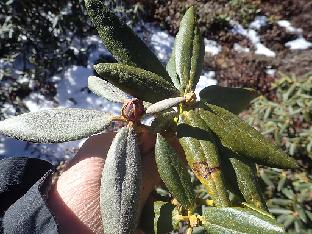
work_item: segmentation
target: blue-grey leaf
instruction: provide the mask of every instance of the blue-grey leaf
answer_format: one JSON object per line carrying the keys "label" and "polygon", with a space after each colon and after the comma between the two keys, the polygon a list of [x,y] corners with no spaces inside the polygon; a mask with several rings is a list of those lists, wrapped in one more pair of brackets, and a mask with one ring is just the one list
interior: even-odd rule
{"label": "blue-grey leaf", "polygon": [[134,129],[130,127],[123,127],[117,134],[114,139],[108,152],[103,171],[101,181],[100,198],[100,202],[104,232],[107,234],[131,234],[135,232],[138,220],[139,196],[140,192],[141,174],[141,159],[136,140]]}
{"label": "blue-grey leaf", "polygon": [[185,97],[174,97],[176,98],[171,98],[165,99],[156,103],[153,104],[149,106],[146,110],[146,114],[152,114],[163,111],[165,110],[173,107],[184,101],[185,101]]}
{"label": "blue-grey leaf", "polygon": [[102,131],[108,127],[112,119],[112,115],[101,111],[76,108],[59,108],[55,109],[50,109],[27,113],[4,120],[0,122],[0,134],[1,134],[18,139],[38,143],[52,143],[63,142],[81,139]]}
{"label": "blue-grey leaf", "polygon": [[113,102],[117,102],[122,103],[127,99],[128,99],[128,95],[124,92],[112,84],[98,77],[94,76],[89,76],[88,79],[88,88],[95,94],[99,96],[103,97],[108,100]]}

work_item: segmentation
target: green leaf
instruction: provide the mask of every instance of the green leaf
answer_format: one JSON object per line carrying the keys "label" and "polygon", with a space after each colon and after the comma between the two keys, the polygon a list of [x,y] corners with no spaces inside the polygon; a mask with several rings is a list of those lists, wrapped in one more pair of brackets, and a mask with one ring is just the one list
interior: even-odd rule
{"label": "green leaf", "polygon": [[231,150],[223,150],[222,155],[223,155],[230,158],[229,159],[234,169],[236,176],[239,188],[246,202],[252,204],[257,208],[260,209],[267,211],[267,207],[265,203],[261,189],[259,186],[258,180],[256,174],[256,167],[254,163],[240,160],[235,157],[236,155],[235,153],[230,151]]}
{"label": "green leaf", "polygon": [[182,206],[188,209],[192,209],[195,203],[195,198],[192,185],[190,176],[188,173],[187,169],[184,165],[179,156],[173,147],[169,145],[165,138],[158,133],[155,148],[155,153],[156,163],[158,168],[159,174],[161,178],[167,187],[169,191],[178,201]]}
{"label": "green leaf", "polygon": [[123,127],[116,135],[107,154],[101,180],[100,197],[100,204],[102,216],[102,220],[105,233],[134,233],[138,222],[139,210],[139,201],[141,178],[141,158],[136,140],[135,132],[133,128]]}
{"label": "green leaf", "polygon": [[233,167],[228,157],[224,157],[222,151],[220,151],[221,157],[222,157],[221,164],[221,171],[223,171],[225,186],[228,191],[235,195],[234,200],[230,202],[235,203],[232,205],[240,205],[243,200],[244,202],[244,199],[242,195],[240,190],[239,190],[237,178]]}
{"label": "green leaf", "polygon": [[175,221],[174,216],[179,213],[178,212],[175,208],[175,206],[169,203],[161,201],[155,201],[154,204],[154,233],[157,234],[161,234],[168,233],[174,230],[176,225],[175,223],[178,221]]}
{"label": "green leaf", "polygon": [[171,80],[176,88],[181,92],[179,93],[183,93],[183,89],[182,91],[181,88],[180,82],[178,76],[176,72],[176,65],[175,56],[175,52],[174,47],[170,58],[166,66],[166,69],[171,79]]}
{"label": "green leaf", "polygon": [[255,211],[244,208],[207,208],[204,212],[204,225],[208,233],[248,233],[252,234],[257,233],[262,234],[273,233],[284,233],[283,227],[278,224],[275,220],[267,216]]}
{"label": "green leaf", "polygon": [[89,76],[88,79],[88,88],[95,94],[99,96],[103,97],[108,100],[113,102],[117,102],[122,103],[127,99],[128,99],[128,95],[113,85],[106,81],[98,77],[94,76]]}
{"label": "green leaf", "polygon": [[298,166],[296,161],[283,152],[275,145],[265,138],[256,130],[243,121],[236,115],[220,107],[210,104],[206,104],[203,109],[199,109],[200,116],[204,119],[208,127],[217,135],[224,146],[231,149],[239,155],[244,156],[244,158],[266,166],[281,168],[295,168]]}
{"label": "green leaf", "polygon": [[90,110],[77,108],[60,108],[56,109],[43,110],[36,112],[30,112],[4,120],[0,122],[0,134],[1,134],[18,139],[38,143],[51,143],[64,142],[81,139],[104,130],[109,126],[112,119],[112,115],[107,113],[94,110]]}
{"label": "green leaf", "polygon": [[101,63],[94,66],[95,70],[103,79],[107,79],[113,84],[125,92],[135,97],[142,99],[142,100],[154,103],[170,97],[174,97],[179,95],[178,91],[173,85],[156,74],[142,69],[122,64],[116,63]]}
{"label": "green leaf", "polygon": [[204,44],[197,25],[194,7],[190,7],[186,12],[181,21],[179,31],[176,37],[175,44],[175,53],[176,71],[179,77],[181,85],[181,90],[186,93],[192,90],[196,85],[199,79],[202,70],[202,66],[204,54]]}
{"label": "green leaf", "polygon": [[167,111],[169,112],[162,113],[156,117],[152,123],[151,124],[151,128],[155,133],[160,132],[167,130],[175,132],[176,130],[176,123],[173,119],[177,117],[177,112],[173,111]]}
{"label": "green leaf", "polygon": [[224,87],[213,85],[205,88],[201,90],[199,94],[201,101],[206,102],[210,104],[216,105],[225,109],[232,112],[232,113],[237,114],[247,108],[251,101],[255,98],[259,96],[258,92],[252,89],[246,88],[236,88]]}
{"label": "green leaf", "polygon": [[193,48],[191,62],[190,78],[189,83],[187,88],[187,92],[192,91],[190,90],[195,90],[197,84],[199,80],[200,76],[202,72],[203,65],[205,52],[205,48],[204,41],[202,37],[199,29],[196,24],[194,31]]}
{"label": "green leaf", "polygon": [[207,126],[196,111],[184,111],[179,117],[179,121],[177,134],[186,156],[188,162],[195,175],[206,188],[209,194],[212,198],[216,206],[221,207],[231,205],[228,196],[221,169],[220,171],[220,158],[214,135]]}
{"label": "green leaf", "polygon": [[133,66],[139,67],[144,69],[155,73],[161,76],[170,81],[170,78],[162,64],[155,55],[137,35],[124,23],[119,20],[108,8],[102,0],[85,0],[85,4],[89,15],[107,49],[111,52],[118,62]]}
{"label": "green leaf", "polygon": [[274,214],[292,214],[293,212],[293,211],[285,209],[279,208],[270,208],[269,211]]}
{"label": "green leaf", "polygon": [[156,103],[153,104],[146,109],[146,114],[152,114],[166,110],[175,106],[184,101],[185,101],[185,97],[174,97],[176,98],[171,98],[165,99]]}

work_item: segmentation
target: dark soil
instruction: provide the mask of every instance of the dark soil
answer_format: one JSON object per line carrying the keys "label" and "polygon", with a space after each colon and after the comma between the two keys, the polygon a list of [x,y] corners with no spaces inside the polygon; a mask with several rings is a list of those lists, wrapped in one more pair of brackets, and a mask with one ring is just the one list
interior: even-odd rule
{"label": "dark soil", "polygon": [[256,56],[251,53],[238,53],[230,49],[225,49],[220,53],[213,57],[206,56],[205,61],[205,67],[216,71],[216,78],[221,86],[238,87],[245,87],[252,88],[258,90],[262,94],[266,96],[271,100],[275,100],[275,92],[271,88],[271,84],[276,78],[267,74],[266,71],[268,67],[275,68],[271,66],[272,60],[260,56]]}

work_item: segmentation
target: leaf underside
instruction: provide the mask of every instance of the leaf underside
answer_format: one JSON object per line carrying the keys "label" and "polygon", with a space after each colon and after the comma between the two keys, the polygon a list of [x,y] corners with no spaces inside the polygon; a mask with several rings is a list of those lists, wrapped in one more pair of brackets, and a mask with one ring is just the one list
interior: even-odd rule
{"label": "leaf underside", "polygon": [[100,111],[76,108],[59,108],[57,109],[42,110],[37,112],[31,112],[10,118],[0,122],[0,134],[15,138],[21,140],[39,143],[58,143],[81,139],[104,130],[109,126],[113,115]]}
{"label": "leaf underside", "polygon": [[110,83],[98,77],[94,76],[89,76],[88,79],[88,87],[93,93],[106,99],[113,102],[123,103],[127,98],[128,100],[128,95],[121,90]]}
{"label": "leaf underside", "polygon": [[175,106],[184,101],[185,101],[185,98],[183,97],[174,97],[176,98],[171,98],[165,99],[156,103],[153,104],[149,106],[146,110],[146,114],[152,114],[166,110]]}
{"label": "leaf underside", "polygon": [[100,200],[104,232],[110,234],[115,233],[126,234],[135,232],[136,227],[138,220],[138,213],[141,178],[141,159],[135,135],[134,129],[130,127],[123,127],[116,135],[108,152],[101,179]]}

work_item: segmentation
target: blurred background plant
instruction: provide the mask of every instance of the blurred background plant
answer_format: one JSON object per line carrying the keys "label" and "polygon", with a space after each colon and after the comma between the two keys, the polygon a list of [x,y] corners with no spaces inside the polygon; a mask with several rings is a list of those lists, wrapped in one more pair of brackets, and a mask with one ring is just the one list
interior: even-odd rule
{"label": "blurred background plant", "polygon": [[[273,102],[262,96],[254,100],[250,113],[249,122],[251,125],[255,126],[261,130],[263,134],[272,139],[280,146],[284,149],[291,155],[305,162],[309,161],[311,165],[312,153],[312,128],[311,124],[312,116],[312,74],[310,73],[299,79],[293,75],[289,75],[281,74],[281,78],[275,81],[272,86],[277,96],[277,101]],[[310,159],[304,158],[309,157]]]}
{"label": "blurred background plant", "polygon": [[300,169],[296,171],[284,170],[269,168],[259,168],[259,173],[265,187],[266,195],[268,200],[267,204],[271,212],[277,217],[277,221],[285,225],[288,231],[300,233],[311,232],[312,218],[312,178],[311,174],[312,166],[312,125],[311,121],[312,113],[312,76],[310,72],[300,79],[293,75],[280,74],[280,78],[275,81],[272,86],[276,93],[277,101],[273,102],[262,96],[254,100],[248,114],[248,119],[249,123],[259,129],[264,135],[273,140],[276,144],[298,160],[301,165]]}

